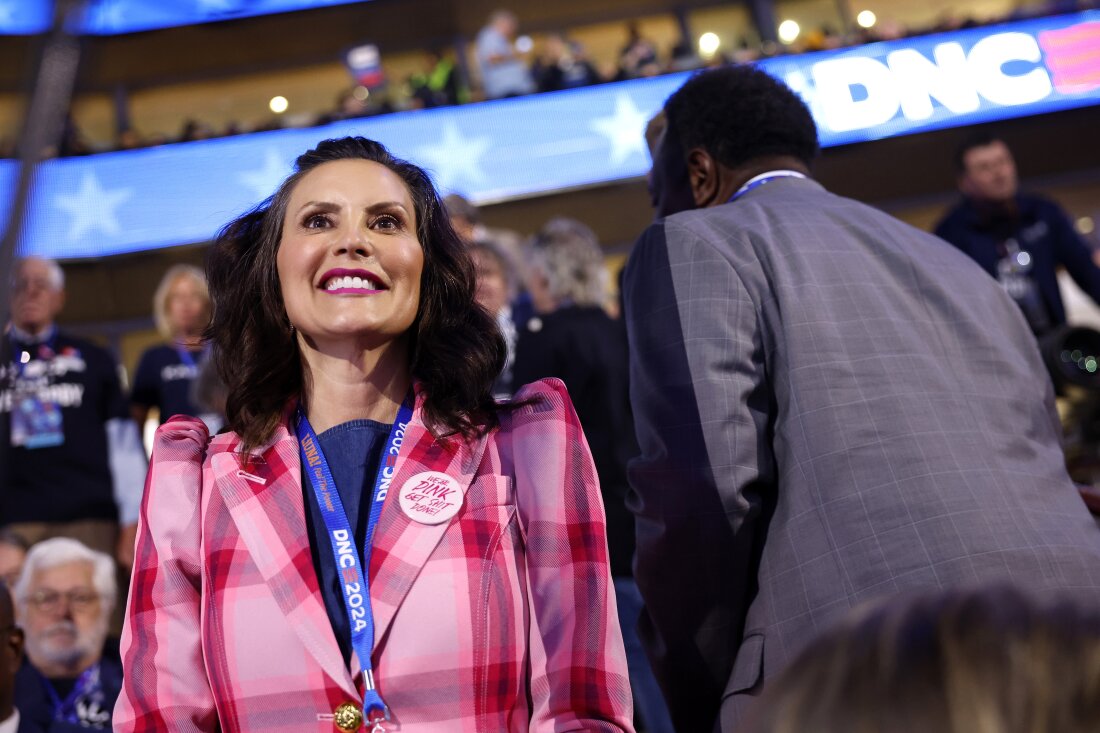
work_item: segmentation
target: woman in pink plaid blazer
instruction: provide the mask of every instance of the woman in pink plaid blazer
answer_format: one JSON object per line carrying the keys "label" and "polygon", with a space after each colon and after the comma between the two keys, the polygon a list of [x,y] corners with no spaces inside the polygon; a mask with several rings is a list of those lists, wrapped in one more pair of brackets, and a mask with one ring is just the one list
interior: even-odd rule
{"label": "woman in pink plaid blazer", "polygon": [[[200,420],[176,417],[159,429],[145,491],[123,642],[125,684],[113,717],[116,731],[382,732],[632,731],[630,692],[608,565],[603,511],[591,455],[565,388],[553,379],[520,389],[512,405],[496,406],[489,393],[505,349],[491,319],[474,304],[473,270],[426,174],[362,137],[325,142],[297,160],[297,170],[268,202],[226,227],[212,251],[209,266],[215,310],[211,333],[219,369],[229,388],[228,433],[210,438]],[[323,456],[326,434],[380,424],[388,438],[360,456]],[[370,464],[374,454],[378,480],[348,489],[337,466]],[[369,593],[357,599],[354,570],[366,561]],[[365,528],[366,547],[341,541]],[[333,573],[336,603],[318,574]]]}

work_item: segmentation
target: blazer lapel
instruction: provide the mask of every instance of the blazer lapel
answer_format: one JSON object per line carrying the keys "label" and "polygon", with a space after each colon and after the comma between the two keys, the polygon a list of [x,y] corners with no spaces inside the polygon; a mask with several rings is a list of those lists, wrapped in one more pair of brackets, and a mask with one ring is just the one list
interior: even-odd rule
{"label": "blazer lapel", "polygon": [[436,525],[423,524],[412,520],[402,511],[400,504],[400,490],[409,479],[422,472],[431,471],[446,473],[458,482],[464,498],[473,479],[485,449],[487,439],[483,437],[469,444],[458,436],[437,440],[424,425],[418,404],[397,461],[391,490],[373,539],[369,579],[373,613],[375,621],[375,649],[380,646],[387,633],[397,611],[419,573],[455,518]]}
{"label": "blazer lapel", "polygon": [[243,468],[237,453],[214,454],[211,463],[215,480],[243,541],[278,605],[306,648],[328,676],[354,698],[358,693],[342,657],[322,601],[310,550],[305,514],[297,440],[284,424],[280,426],[272,443],[254,453],[247,469]]}

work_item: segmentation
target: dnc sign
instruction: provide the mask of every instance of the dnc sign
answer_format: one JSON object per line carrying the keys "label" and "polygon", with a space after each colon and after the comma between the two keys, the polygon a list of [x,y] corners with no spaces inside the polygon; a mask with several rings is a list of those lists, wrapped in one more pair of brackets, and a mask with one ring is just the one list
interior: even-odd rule
{"label": "dnc sign", "polygon": [[[442,190],[463,193],[480,204],[641,176],[648,165],[643,133],[646,122],[687,76],[674,75],[444,109],[400,113],[306,129],[286,130],[47,162],[38,169],[21,251],[59,258],[94,257],[210,240],[224,223],[271,194],[291,169],[294,157],[323,139],[354,134],[378,139],[396,153],[430,169]],[[1094,105],[1100,100],[1100,12],[1088,12],[833,51],[767,59],[759,64],[801,94],[813,111],[824,147]],[[0,163],[0,210],[11,199],[16,163]]]}

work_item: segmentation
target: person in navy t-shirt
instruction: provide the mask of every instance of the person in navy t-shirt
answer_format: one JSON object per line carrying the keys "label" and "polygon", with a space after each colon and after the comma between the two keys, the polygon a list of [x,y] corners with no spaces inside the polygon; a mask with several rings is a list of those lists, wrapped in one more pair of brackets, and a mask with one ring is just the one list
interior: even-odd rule
{"label": "person in navy t-shirt", "polygon": [[213,431],[221,426],[221,418],[193,401],[193,387],[207,353],[201,337],[210,317],[210,300],[205,277],[200,269],[187,265],[178,265],[169,269],[162,279],[154,297],[154,315],[158,329],[169,343],[150,348],[142,355],[135,375],[131,398],[131,413],[140,426],[145,424],[150,408],[157,407],[161,424],[177,413],[202,418]]}
{"label": "person in navy t-shirt", "polygon": [[0,339],[0,524],[32,544],[56,536],[72,537],[101,552],[116,554],[124,566],[132,562],[133,545],[146,471],[146,462],[139,435],[127,413],[127,401],[120,379],[117,361],[105,349],[59,330],[55,322],[64,302],[64,272],[56,262],[31,256],[17,262],[11,295],[11,319]]}

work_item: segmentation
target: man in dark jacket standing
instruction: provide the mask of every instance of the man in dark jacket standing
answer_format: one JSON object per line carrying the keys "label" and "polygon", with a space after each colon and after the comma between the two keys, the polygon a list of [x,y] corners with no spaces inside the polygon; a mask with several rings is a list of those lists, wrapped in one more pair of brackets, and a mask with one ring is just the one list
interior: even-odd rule
{"label": "man in dark jacket standing", "polygon": [[1094,263],[1089,248],[1077,234],[1065,213],[1052,201],[1019,192],[1017,173],[1012,153],[1003,141],[985,131],[965,139],[955,155],[959,188],[964,197],[945,217],[936,228],[936,234],[959,248],[999,281],[1022,309],[1034,333],[1041,337],[1065,324],[1066,316],[1056,277],[1057,267],[1064,267],[1078,284],[1095,302],[1100,303],[1100,269]]}

